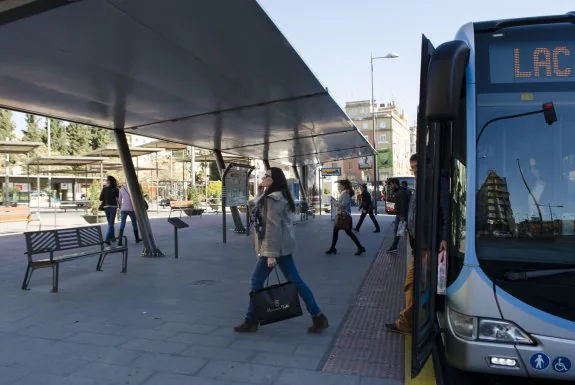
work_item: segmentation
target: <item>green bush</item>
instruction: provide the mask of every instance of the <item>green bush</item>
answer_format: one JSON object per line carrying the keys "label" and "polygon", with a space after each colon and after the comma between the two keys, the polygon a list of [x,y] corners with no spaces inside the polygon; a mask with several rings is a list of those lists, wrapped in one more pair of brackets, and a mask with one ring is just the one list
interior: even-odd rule
{"label": "green bush", "polygon": [[99,199],[101,191],[101,185],[99,181],[95,180],[90,187],[88,191],[88,198],[90,202],[90,207],[92,214],[97,215],[98,213],[98,207],[100,206],[101,202]]}

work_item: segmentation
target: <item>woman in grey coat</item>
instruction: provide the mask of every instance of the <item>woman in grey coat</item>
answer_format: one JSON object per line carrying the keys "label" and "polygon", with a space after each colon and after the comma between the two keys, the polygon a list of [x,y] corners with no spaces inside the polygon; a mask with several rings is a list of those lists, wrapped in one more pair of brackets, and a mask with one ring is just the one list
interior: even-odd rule
{"label": "woman in grey coat", "polygon": [[[295,248],[295,237],[292,216],[295,211],[295,205],[288,188],[287,180],[282,170],[278,168],[271,168],[266,174],[261,184],[266,189],[264,193],[253,200],[249,204],[255,219],[254,246],[258,259],[251,278],[251,291],[261,290],[272,269],[278,265],[286,279],[296,286],[299,294],[312,318],[312,324],[307,331],[311,333],[318,333],[329,327],[328,321],[318,306],[312,292],[300,276],[295,264],[292,254]],[[259,324],[254,312],[251,299],[243,322],[233,329],[237,332],[253,332],[257,331]]]}
{"label": "woman in grey coat", "polygon": [[353,188],[349,180],[341,180],[337,182],[340,194],[338,199],[332,202],[336,211],[336,217],[332,237],[332,245],[326,252],[326,254],[337,254],[336,246],[338,241],[339,231],[344,230],[346,234],[350,237],[355,244],[357,248],[355,255],[360,255],[366,252],[366,250],[361,244],[358,239],[352,231],[351,202],[351,198],[354,194]]}

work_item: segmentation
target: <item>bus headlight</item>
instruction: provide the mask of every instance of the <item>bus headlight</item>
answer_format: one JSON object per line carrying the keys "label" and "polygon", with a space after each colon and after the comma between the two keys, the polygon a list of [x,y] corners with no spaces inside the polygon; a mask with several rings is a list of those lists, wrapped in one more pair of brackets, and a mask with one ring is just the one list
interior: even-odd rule
{"label": "bus headlight", "polygon": [[450,308],[449,311],[449,322],[454,333],[457,337],[468,340],[473,340],[504,343],[528,344],[533,345],[536,343],[528,336],[528,334],[519,327],[511,322],[502,320],[488,319],[470,316],[456,312]]}
{"label": "bus headlight", "polygon": [[534,341],[522,330],[518,326],[506,321],[486,319],[480,319],[479,322],[478,339],[485,341],[502,342],[522,344],[534,344]]}
{"label": "bus headlight", "polygon": [[449,321],[454,332],[458,337],[469,340],[476,340],[477,322],[477,318],[465,315],[454,311],[450,308],[449,311]]}

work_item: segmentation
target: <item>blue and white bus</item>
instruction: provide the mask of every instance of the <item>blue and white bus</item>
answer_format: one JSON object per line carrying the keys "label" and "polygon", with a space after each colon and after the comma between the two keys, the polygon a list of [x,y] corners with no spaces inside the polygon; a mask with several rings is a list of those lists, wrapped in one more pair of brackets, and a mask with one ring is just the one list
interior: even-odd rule
{"label": "blue and white bus", "polygon": [[[416,184],[417,202],[417,225],[415,241],[414,322],[412,375],[417,374],[438,340],[450,365],[465,371],[558,380],[575,381],[575,12],[563,15],[469,23],[460,29],[455,39],[436,47],[423,35],[419,111],[417,132],[418,172]],[[439,170],[448,174],[450,202],[447,289],[445,297],[436,295],[438,231],[441,222]]]}

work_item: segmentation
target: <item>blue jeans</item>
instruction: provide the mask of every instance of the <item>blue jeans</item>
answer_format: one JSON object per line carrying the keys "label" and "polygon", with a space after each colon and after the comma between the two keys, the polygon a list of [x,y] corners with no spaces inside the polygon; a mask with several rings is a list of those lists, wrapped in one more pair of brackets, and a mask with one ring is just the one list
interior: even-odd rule
{"label": "blue jeans", "polygon": [[[296,287],[300,296],[304,302],[309,313],[313,316],[318,316],[321,312],[318,306],[311,290],[301,278],[298,272],[292,255],[277,257],[277,263],[285,278],[293,283]],[[267,257],[259,257],[251,277],[251,291],[261,290],[272,269],[267,266]],[[248,310],[245,318],[248,320],[254,320],[255,318],[252,301],[250,299]]]}
{"label": "blue jeans", "polygon": [[128,216],[130,217],[134,231],[136,232],[138,231],[137,222],[136,216],[134,211],[121,211],[120,214],[120,231],[124,231],[126,224],[126,220]]}
{"label": "blue jeans", "polygon": [[112,207],[106,207],[104,209],[106,216],[108,225],[108,229],[106,234],[105,241],[106,241],[110,240],[114,238],[114,233],[115,231],[114,226],[117,209],[118,208]]}

